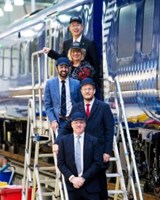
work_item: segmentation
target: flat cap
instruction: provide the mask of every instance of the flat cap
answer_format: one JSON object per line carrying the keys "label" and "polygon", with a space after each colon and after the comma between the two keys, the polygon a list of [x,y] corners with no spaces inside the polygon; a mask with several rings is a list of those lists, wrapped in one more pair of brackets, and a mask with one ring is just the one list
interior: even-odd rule
{"label": "flat cap", "polygon": [[71,121],[83,120],[84,122],[86,119],[86,117],[84,113],[80,112],[74,112],[71,116]]}
{"label": "flat cap", "polygon": [[68,23],[76,22],[80,22],[78,23],[82,24],[82,20],[81,17],[77,16],[73,16],[70,18],[70,22]]}
{"label": "flat cap", "polygon": [[82,49],[80,42],[76,42],[78,41],[74,42],[71,44],[70,50],[71,49]]}
{"label": "flat cap", "polygon": [[95,84],[92,78],[86,78],[81,81],[81,86],[80,84],[81,87],[87,84],[89,84],[95,86]]}
{"label": "flat cap", "polygon": [[61,65],[65,65],[69,66],[70,64],[69,59],[66,57],[61,57],[57,59],[56,66]]}

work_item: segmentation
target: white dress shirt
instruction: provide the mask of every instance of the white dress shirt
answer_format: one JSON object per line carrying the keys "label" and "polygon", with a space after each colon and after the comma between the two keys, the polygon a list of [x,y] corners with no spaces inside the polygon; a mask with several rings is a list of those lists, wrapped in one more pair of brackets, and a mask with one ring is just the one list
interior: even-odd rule
{"label": "white dress shirt", "polygon": [[73,38],[73,42],[81,42],[82,35],[81,35],[76,39]]}
{"label": "white dress shirt", "polygon": [[91,112],[91,111],[95,98],[93,98],[91,102],[88,103],[84,102],[85,110],[85,112],[87,108],[86,104],[90,104],[89,108],[90,110],[90,114]]}
{"label": "white dress shirt", "polygon": [[81,163],[82,171],[79,175],[78,173],[78,176],[82,176],[83,172],[83,166],[84,168],[83,161],[83,156],[84,142],[84,133],[80,134],[82,135],[76,135],[74,132],[74,153],[76,149],[76,143],[79,136],[80,136],[80,139],[79,139],[81,147]]}

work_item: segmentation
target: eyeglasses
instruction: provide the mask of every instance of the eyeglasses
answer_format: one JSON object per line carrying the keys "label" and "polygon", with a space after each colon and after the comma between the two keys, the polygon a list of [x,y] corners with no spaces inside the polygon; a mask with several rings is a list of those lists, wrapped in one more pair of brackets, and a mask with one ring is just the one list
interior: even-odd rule
{"label": "eyeglasses", "polygon": [[84,121],[83,121],[77,120],[79,121],[74,121],[72,122],[74,125],[83,124],[86,122]]}
{"label": "eyeglasses", "polygon": [[70,26],[71,28],[75,28],[78,27],[78,28],[82,27],[82,24],[77,23],[75,24],[71,23]]}
{"label": "eyeglasses", "polygon": [[93,91],[95,89],[91,88],[82,88],[81,90],[86,92],[87,91]]}

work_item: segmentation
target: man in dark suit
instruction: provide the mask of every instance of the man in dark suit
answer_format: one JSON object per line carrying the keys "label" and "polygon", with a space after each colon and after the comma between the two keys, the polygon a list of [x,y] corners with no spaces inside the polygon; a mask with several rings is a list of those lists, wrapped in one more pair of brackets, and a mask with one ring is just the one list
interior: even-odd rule
{"label": "man in dark suit", "polygon": [[63,49],[62,53],[59,53],[49,48],[45,47],[43,48],[43,52],[48,54],[49,57],[56,60],[60,57],[63,56],[67,56],[69,50],[72,45],[72,43],[76,41],[79,42],[80,42],[82,49],[83,47],[86,51],[86,53],[85,60],[91,64],[94,68],[96,72],[97,73],[95,73],[97,77],[95,77],[96,82],[98,82],[98,81],[100,70],[99,68],[100,66],[99,58],[96,46],[94,41],[88,39],[82,34],[83,30],[83,27],[82,20],[80,17],[74,16],[72,17],[71,18],[69,24],[69,29],[71,33],[72,37],[72,38],[65,41],[64,41],[63,45]]}
{"label": "man in dark suit", "polygon": [[98,139],[94,137],[85,133],[84,130],[86,125],[85,116],[82,112],[75,112],[71,117],[71,125],[73,129],[73,133],[65,136],[60,139],[59,144],[58,162],[58,166],[60,170],[63,174],[65,178],[67,188],[69,197],[69,200],[100,200],[99,194],[100,190],[100,181],[98,175],[100,168],[102,160],[102,156],[100,155],[97,140]]}
{"label": "man in dark suit", "polygon": [[[75,103],[79,102],[81,98],[80,91],[80,82],[77,80],[68,77],[69,71],[69,62],[68,58],[64,57],[60,57],[57,61],[56,67],[58,75],[59,76],[49,79],[46,83],[44,97],[44,101],[46,113],[50,121],[52,127],[54,131],[58,129],[58,128],[62,128],[66,122],[71,111],[72,105]],[[65,94],[64,102],[62,105],[62,96],[64,97],[62,93],[62,86],[64,82],[65,92]],[[65,112],[66,113],[62,114],[62,110],[64,112],[61,107],[65,108]]]}
{"label": "man in dark suit", "polygon": [[[72,107],[71,114],[75,112],[80,112],[85,113],[87,116],[88,114],[87,118],[85,132],[90,134],[98,138],[98,141],[100,145],[100,149],[101,153],[103,156],[103,164],[100,175],[101,177],[101,186],[102,190],[101,195],[101,200],[107,199],[107,192],[106,188],[107,184],[106,179],[105,172],[108,166],[109,159],[112,154],[113,139],[114,133],[114,122],[112,113],[108,104],[96,99],[94,96],[95,92],[96,92],[95,88],[95,84],[91,78],[87,78],[81,81],[81,92],[83,97],[83,101],[76,104]],[[69,120],[62,130],[59,134],[57,140],[57,144],[60,137],[71,132],[71,128]],[[56,146],[55,144],[55,148],[56,150]]]}

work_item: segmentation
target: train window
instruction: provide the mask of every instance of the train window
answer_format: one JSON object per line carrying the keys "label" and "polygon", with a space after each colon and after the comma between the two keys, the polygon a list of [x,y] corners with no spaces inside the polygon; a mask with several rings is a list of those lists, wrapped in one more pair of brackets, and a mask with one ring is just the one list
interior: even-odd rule
{"label": "train window", "polygon": [[46,41],[45,45],[46,47],[50,47],[50,30],[47,30],[46,33]]}
{"label": "train window", "polygon": [[143,27],[142,40],[142,52],[145,54],[149,53],[151,51],[152,45],[152,39],[153,27],[153,23],[154,7],[154,1],[146,0],[145,4],[144,13]]}
{"label": "train window", "polygon": [[3,49],[0,49],[0,76],[4,75],[3,74]]}
{"label": "train window", "polygon": [[19,48],[18,47],[14,47],[14,45],[11,49],[11,59],[12,57],[11,64],[11,76],[16,77],[17,77],[18,73],[19,63]]}
{"label": "train window", "polygon": [[61,51],[62,53],[63,45],[64,38],[63,34],[63,30],[62,28],[59,32],[59,40],[58,45],[59,43],[59,49],[58,47],[60,53]]}
{"label": "train window", "polygon": [[25,43],[21,43],[20,46],[20,61],[19,72],[21,75],[25,74],[26,64],[27,66],[26,62],[28,57],[28,55],[26,55],[26,52],[28,52],[27,49],[27,42],[23,42]]}
{"label": "train window", "polygon": [[11,50],[6,48],[5,50],[4,48],[4,78],[6,78],[10,77],[10,73],[11,61]]}
{"label": "train window", "polygon": [[[37,51],[38,49],[38,42],[37,38],[34,38],[30,43],[30,58],[32,58],[32,52],[33,53]],[[34,64],[35,68],[34,69],[36,73],[37,71],[37,59],[34,59]],[[32,59],[30,61],[30,65],[29,66],[32,66]],[[29,72],[31,72],[31,67],[30,67]]]}
{"label": "train window", "polygon": [[[56,33],[55,35],[56,29],[54,28],[52,28],[50,32],[50,35],[48,37],[48,47],[51,47],[51,49],[55,49],[55,39]],[[56,37],[56,39],[57,39],[57,38]]]}
{"label": "train window", "polygon": [[133,55],[135,47],[135,34],[136,16],[136,7],[133,3],[132,5],[127,6],[123,8],[121,8],[119,16],[119,30],[118,35],[119,33],[118,44],[118,57],[122,58],[123,57],[129,57]]}
{"label": "train window", "polygon": [[70,33],[68,26],[67,28],[66,35],[66,39],[72,38],[71,31]]}

